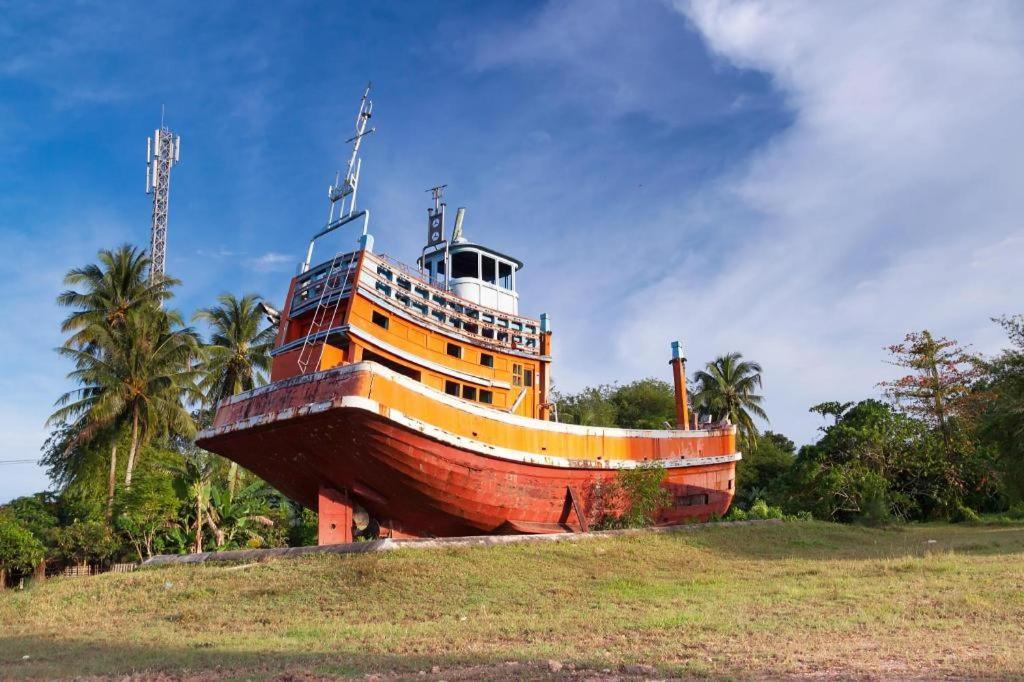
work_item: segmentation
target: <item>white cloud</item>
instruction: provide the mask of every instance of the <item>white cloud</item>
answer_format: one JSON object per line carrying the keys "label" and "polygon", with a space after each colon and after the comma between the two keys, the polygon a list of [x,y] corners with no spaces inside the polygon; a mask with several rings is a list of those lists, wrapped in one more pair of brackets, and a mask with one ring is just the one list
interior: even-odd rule
{"label": "white cloud", "polygon": [[268,272],[287,271],[293,269],[296,265],[297,261],[295,256],[271,251],[249,259],[246,262],[250,267],[259,272]]}
{"label": "white cloud", "polygon": [[794,110],[794,124],[704,193],[705,209],[722,229],[742,236],[729,249],[702,253],[722,264],[716,276],[698,281],[682,268],[633,293],[630,316],[618,337],[621,360],[639,364],[664,353],[660,339],[638,342],[634,331],[676,320],[694,342],[691,356],[702,359],[735,348],[763,363],[773,425],[806,440],[816,424],[806,407],[822,399],[866,397],[887,371],[881,346],[923,327],[989,348],[999,340],[990,332],[989,316],[1020,310],[1024,296],[1024,229],[1020,216],[1024,215],[1024,131],[1018,121],[1024,106],[1024,24],[1020,6],[1009,3],[856,3],[711,1],[679,4],[720,60],[768,74]]}

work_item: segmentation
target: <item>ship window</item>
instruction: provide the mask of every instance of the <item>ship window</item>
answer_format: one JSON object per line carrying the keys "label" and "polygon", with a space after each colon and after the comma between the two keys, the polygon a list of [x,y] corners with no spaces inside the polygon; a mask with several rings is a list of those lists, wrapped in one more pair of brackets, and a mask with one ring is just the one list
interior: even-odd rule
{"label": "ship window", "polygon": [[482,278],[486,283],[496,284],[497,280],[497,264],[494,258],[487,256],[482,256]]}
{"label": "ship window", "polygon": [[451,260],[451,277],[454,279],[466,277],[479,278],[479,264],[478,253],[474,251],[461,251],[452,255]]}
{"label": "ship window", "polygon": [[734,481],[733,479],[729,479],[728,484],[728,489],[731,490],[733,489]]}
{"label": "ship window", "polygon": [[447,355],[457,358],[462,358],[462,348],[456,344],[448,343],[447,346]]}
{"label": "ship window", "polygon": [[481,403],[488,404],[493,404],[493,392],[489,390],[485,390],[481,389],[479,393],[479,399]]}
{"label": "ship window", "polygon": [[460,392],[460,388],[458,383],[453,381],[445,381],[445,393],[453,396],[458,397]]}
{"label": "ship window", "polygon": [[376,311],[372,312],[372,322],[377,325],[386,330],[389,326],[389,318],[386,316]]}
{"label": "ship window", "polygon": [[477,395],[477,391],[475,387],[469,386],[462,386],[462,398],[469,400],[476,400]]}
{"label": "ship window", "polygon": [[512,267],[510,264],[503,262],[499,262],[499,283],[501,287],[508,289],[512,289]]}
{"label": "ship window", "polygon": [[513,366],[513,386],[522,386],[523,376],[522,377],[523,369],[522,365],[514,363]]}
{"label": "ship window", "polygon": [[480,365],[493,368],[494,366],[494,359],[492,355],[484,353],[481,353],[480,358]]}
{"label": "ship window", "polygon": [[489,339],[494,339],[494,330],[490,328],[483,328],[481,332],[483,336]]}
{"label": "ship window", "polygon": [[528,369],[524,371],[524,386],[529,387],[533,387],[533,371]]}

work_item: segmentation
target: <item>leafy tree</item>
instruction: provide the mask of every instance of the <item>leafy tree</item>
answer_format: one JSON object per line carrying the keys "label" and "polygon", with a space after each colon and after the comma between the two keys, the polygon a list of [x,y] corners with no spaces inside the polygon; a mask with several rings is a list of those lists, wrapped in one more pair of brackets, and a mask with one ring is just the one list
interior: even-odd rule
{"label": "leafy tree", "polygon": [[[275,325],[265,325],[264,317],[259,307],[260,296],[246,293],[241,299],[227,293],[218,297],[219,305],[199,310],[193,320],[207,322],[211,328],[210,343],[203,348],[200,387],[211,407],[228,397],[264,384],[271,365],[270,353],[277,330]],[[234,494],[237,475],[237,463],[231,462],[227,488],[230,495]]]}
{"label": "leafy tree", "polygon": [[17,498],[0,507],[0,515],[5,515],[19,524],[41,542],[46,543],[59,524],[58,511],[58,501],[52,493],[43,492]]}
{"label": "leafy tree", "polygon": [[[69,335],[63,347],[102,356],[104,351],[98,347],[102,340],[116,337],[123,332],[130,316],[141,311],[156,310],[171,297],[171,288],[179,282],[167,276],[150,282],[147,273],[150,262],[143,251],[126,244],[113,251],[101,250],[97,255],[98,262],[70,270],[65,277],[64,283],[71,288],[58,295],[57,304],[73,309],[62,323],[61,331]],[[63,458],[66,462],[60,473],[74,480],[83,466],[76,455],[90,459],[94,451],[80,449],[83,444],[98,441],[105,443],[109,451],[108,512],[112,504],[116,477],[118,438],[127,418],[122,414],[120,419],[114,418],[97,423],[90,419],[82,420],[60,435],[65,447]]]}
{"label": "leafy tree", "polygon": [[910,370],[909,374],[897,379],[880,383],[889,399],[908,413],[925,421],[940,431],[948,455],[953,456],[954,437],[952,420],[966,420],[973,411],[971,386],[979,378],[979,361],[954,340],[934,337],[929,330],[907,334],[903,343],[892,345],[888,349],[893,356],[892,364]]}
{"label": "leafy tree", "polygon": [[77,368],[68,375],[82,384],[80,388],[65,394],[58,400],[59,409],[49,418],[51,423],[72,420],[80,428],[79,439],[116,424],[128,423],[130,442],[124,484],[130,487],[136,459],[140,448],[156,436],[172,433],[193,434],[196,428],[181,400],[198,396],[195,385],[196,371],[190,364],[197,351],[196,337],[189,328],[176,328],[177,316],[157,309],[135,311],[125,317],[122,328],[115,334],[102,329],[92,329],[95,346],[102,351],[64,347],[57,350],[75,362]]}
{"label": "leafy tree", "polygon": [[762,387],[761,368],[759,363],[743,360],[740,353],[734,352],[720,357],[708,363],[705,369],[697,372],[694,377],[696,386],[693,397],[694,407],[701,414],[715,421],[727,418],[738,427],[741,438],[748,441],[756,439],[758,432],[754,418],[768,421],[767,415],[761,406],[764,397],[754,392]]}
{"label": "leafy tree", "polygon": [[781,434],[767,431],[743,454],[743,459],[737,463],[736,476],[736,503],[743,508],[748,508],[760,498],[770,504],[780,504],[785,499],[787,478],[796,458],[796,448],[793,441]]}
{"label": "leafy tree", "polygon": [[596,387],[588,387],[575,394],[565,394],[555,393],[555,399],[559,420],[565,423],[589,426],[599,426],[610,427],[616,425],[617,413],[616,407],[611,398],[615,390],[615,386],[601,385]]}
{"label": "leafy tree", "polygon": [[977,392],[986,396],[985,409],[981,412],[977,421],[975,433],[983,444],[992,448],[1000,471],[1005,491],[1011,504],[1024,502],[1024,315],[997,318],[1008,336],[1012,345],[994,358],[983,363],[984,376],[975,388]]}
{"label": "leafy tree", "polygon": [[152,556],[160,534],[165,532],[175,523],[181,502],[175,492],[171,478],[165,472],[148,470],[142,473],[131,488],[124,489],[119,495],[115,509],[115,527],[123,533],[135,550],[140,561]]}
{"label": "leafy tree", "polygon": [[844,413],[835,424],[826,427],[819,442],[801,449],[791,472],[787,504],[791,511],[810,511],[815,517],[840,521],[865,520],[880,523],[893,517],[902,520],[951,519],[960,515],[970,491],[985,488],[993,477],[984,455],[954,461],[946,457],[941,436],[924,421],[908,416],[877,400],[864,400]]}
{"label": "leafy tree", "polygon": [[827,401],[811,407],[809,411],[820,414],[824,417],[832,416],[834,425],[838,423],[842,417],[855,403],[851,402]]}
{"label": "leafy tree", "polygon": [[77,520],[70,524],[63,526],[56,531],[55,538],[57,547],[61,558],[79,565],[84,565],[91,562],[100,562],[108,560],[118,552],[120,545],[110,528],[105,522],[97,520]]}
{"label": "leafy tree", "polygon": [[26,527],[10,514],[5,512],[0,514],[0,590],[4,587],[7,575],[15,573],[23,573],[31,571],[41,562],[44,556],[44,549],[42,544]]}
{"label": "leafy tree", "polygon": [[663,429],[666,422],[673,423],[675,419],[675,396],[672,388],[667,382],[652,378],[632,382],[618,388],[611,394],[610,399],[615,408],[615,425],[621,428],[642,429]]}

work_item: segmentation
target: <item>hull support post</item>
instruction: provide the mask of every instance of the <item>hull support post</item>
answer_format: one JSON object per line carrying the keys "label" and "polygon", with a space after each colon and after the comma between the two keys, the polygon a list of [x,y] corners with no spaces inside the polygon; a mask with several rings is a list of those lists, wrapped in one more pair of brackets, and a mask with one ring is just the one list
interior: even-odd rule
{"label": "hull support post", "polygon": [[353,541],[353,507],[349,493],[320,485],[318,500],[318,545],[348,543]]}

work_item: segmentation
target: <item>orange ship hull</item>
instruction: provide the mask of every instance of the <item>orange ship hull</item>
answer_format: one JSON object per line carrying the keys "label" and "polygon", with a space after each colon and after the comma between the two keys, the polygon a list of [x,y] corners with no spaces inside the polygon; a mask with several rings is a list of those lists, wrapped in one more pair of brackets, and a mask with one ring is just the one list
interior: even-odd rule
{"label": "orange ship hull", "polygon": [[[542,532],[585,529],[609,509],[600,490],[622,470],[655,463],[664,467],[671,503],[658,512],[658,524],[704,519],[727,511],[733,496],[736,460],[734,427],[700,431],[634,431],[565,425],[507,414],[447,396],[377,364],[364,362],[280,381],[222,402],[213,427],[200,434],[198,445],[240,463],[294,499],[324,515],[325,491],[342,491],[343,498],[364,508],[386,535],[447,536],[501,532]],[[335,539],[351,537],[347,527]]]}

